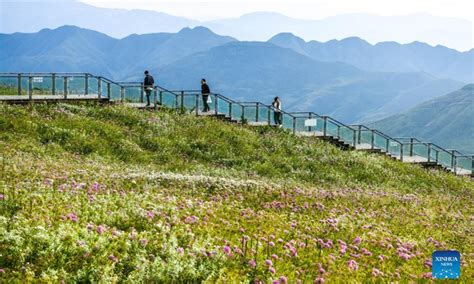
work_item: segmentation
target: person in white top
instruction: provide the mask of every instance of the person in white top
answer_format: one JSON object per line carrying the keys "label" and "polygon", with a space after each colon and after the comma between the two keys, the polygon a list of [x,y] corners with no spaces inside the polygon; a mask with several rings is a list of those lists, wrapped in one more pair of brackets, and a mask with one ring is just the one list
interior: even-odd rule
{"label": "person in white top", "polygon": [[275,97],[273,103],[272,101],[272,105],[274,109],[274,121],[276,126],[281,127],[282,127],[282,120],[281,105],[281,101],[279,97]]}

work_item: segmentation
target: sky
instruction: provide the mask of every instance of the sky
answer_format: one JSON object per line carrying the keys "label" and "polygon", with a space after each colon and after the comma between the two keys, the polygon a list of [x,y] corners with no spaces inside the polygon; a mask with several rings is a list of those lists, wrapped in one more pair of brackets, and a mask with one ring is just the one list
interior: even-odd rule
{"label": "sky", "polygon": [[167,0],[79,0],[95,6],[113,8],[137,9],[152,10],[199,20],[209,20],[232,17],[237,17],[243,14],[259,11],[268,11],[281,13],[291,17],[303,19],[319,19],[331,16],[352,13],[368,13],[386,16],[395,15],[404,15],[418,13],[427,13],[438,16],[460,18],[474,21],[474,0],[353,0],[242,0],[238,1],[232,0],[177,0],[173,1]]}

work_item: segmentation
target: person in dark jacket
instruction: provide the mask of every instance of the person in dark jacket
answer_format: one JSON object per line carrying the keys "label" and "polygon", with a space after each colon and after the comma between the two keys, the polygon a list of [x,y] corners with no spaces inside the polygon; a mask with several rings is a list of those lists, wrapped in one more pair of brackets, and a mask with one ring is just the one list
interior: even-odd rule
{"label": "person in dark jacket", "polygon": [[146,95],[147,101],[147,105],[145,106],[150,106],[150,97],[152,90],[153,92],[154,84],[154,78],[149,73],[149,71],[145,71],[144,74],[145,75],[144,82],[144,88]]}
{"label": "person in dark jacket", "polygon": [[201,90],[203,103],[204,109],[203,107],[203,112],[209,112],[210,110],[209,101],[208,103],[210,93],[210,89],[208,85],[207,84],[205,79],[202,79],[201,82]]}
{"label": "person in dark jacket", "polygon": [[281,101],[279,97],[275,97],[273,103],[272,101],[272,105],[274,109],[274,121],[276,126],[281,127],[282,127],[282,120],[281,105]]}

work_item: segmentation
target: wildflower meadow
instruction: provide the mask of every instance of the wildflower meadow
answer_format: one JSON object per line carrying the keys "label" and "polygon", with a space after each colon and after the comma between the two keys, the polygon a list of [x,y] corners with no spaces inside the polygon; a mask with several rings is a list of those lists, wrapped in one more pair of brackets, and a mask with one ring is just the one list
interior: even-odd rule
{"label": "wildflower meadow", "polygon": [[280,129],[237,126],[211,118],[198,118],[168,110],[144,112],[121,106],[73,105],[60,104],[31,106],[0,106],[0,282],[127,282],[288,283],[433,282],[431,274],[431,253],[436,250],[456,249],[462,254],[461,283],[474,280],[474,182],[436,170],[426,170],[415,165],[403,164],[375,154],[345,151],[313,138],[298,138]]}

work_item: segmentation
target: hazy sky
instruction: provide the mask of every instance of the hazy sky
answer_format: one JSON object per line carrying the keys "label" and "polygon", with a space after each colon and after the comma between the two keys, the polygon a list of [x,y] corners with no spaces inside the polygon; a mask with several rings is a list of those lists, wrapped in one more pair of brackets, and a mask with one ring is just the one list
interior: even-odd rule
{"label": "hazy sky", "polygon": [[165,0],[79,0],[83,2],[101,7],[154,10],[174,15],[203,20],[230,17],[236,17],[246,13],[258,11],[272,11],[281,13],[295,18],[316,19],[342,14],[363,12],[381,15],[401,15],[417,13],[427,13],[439,16],[462,18],[473,21],[474,0],[355,0],[243,0],[239,1],[231,0],[179,0],[175,1]]}

